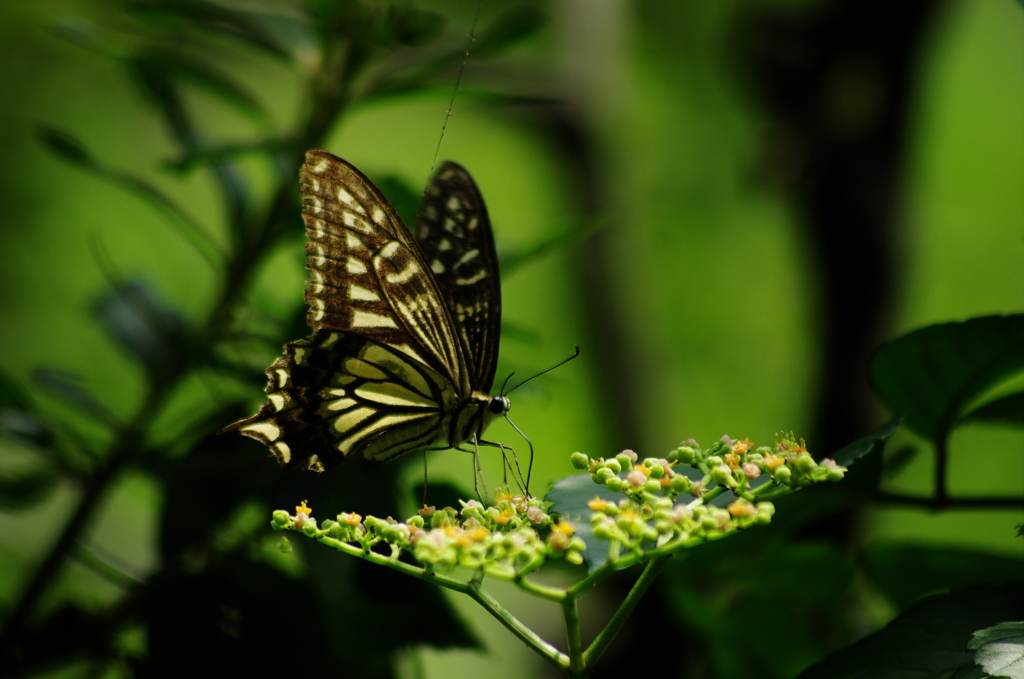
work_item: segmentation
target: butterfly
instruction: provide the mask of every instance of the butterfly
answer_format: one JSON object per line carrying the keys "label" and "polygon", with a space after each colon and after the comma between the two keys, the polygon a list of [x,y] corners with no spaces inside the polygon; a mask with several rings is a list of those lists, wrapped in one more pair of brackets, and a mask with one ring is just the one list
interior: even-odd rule
{"label": "butterfly", "polygon": [[284,345],[284,354],[266,370],[268,399],[256,414],[227,426],[223,431],[236,431],[265,443],[284,469],[299,465],[318,472],[358,455],[374,461],[388,461],[412,451],[428,448],[458,448],[464,443],[492,445],[481,438],[490,421],[508,412],[511,403],[505,395],[490,396],[498,353],[501,307],[498,265],[488,214],[477,186],[464,168],[453,161],[442,164],[428,185],[417,221],[415,239],[379,188],[351,164],[323,150],[308,151],[300,175],[309,280],[305,292],[311,336]]}

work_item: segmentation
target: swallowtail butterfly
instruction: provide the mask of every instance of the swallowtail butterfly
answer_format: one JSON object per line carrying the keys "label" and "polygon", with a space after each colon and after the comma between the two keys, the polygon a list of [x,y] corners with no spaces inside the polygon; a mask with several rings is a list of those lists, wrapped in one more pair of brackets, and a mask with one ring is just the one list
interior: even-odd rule
{"label": "swallowtail butterfly", "polygon": [[354,166],[323,150],[308,151],[299,175],[307,237],[307,269],[311,272],[305,293],[311,337],[285,344],[285,354],[268,367],[267,402],[252,416],[229,425],[224,431],[236,430],[267,445],[284,468],[300,465],[319,472],[358,454],[375,461],[386,461],[424,447],[455,448],[466,442],[478,443],[491,420],[510,409],[508,397],[489,395],[495,374],[501,313],[498,265],[489,219],[481,194],[465,168],[448,161],[438,169],[425,193],[414,238],[384,194]]}

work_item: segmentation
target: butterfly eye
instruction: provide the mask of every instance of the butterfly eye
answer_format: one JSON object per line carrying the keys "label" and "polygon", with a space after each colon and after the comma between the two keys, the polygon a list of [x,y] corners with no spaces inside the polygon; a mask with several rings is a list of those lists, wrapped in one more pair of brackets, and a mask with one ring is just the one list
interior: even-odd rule
{"label": "butterfly eye", "polygon": [[506,413],[510,410],[511,404],[509,398],[502,396],[498,396],[493,398],[492,398],[489,404],[489,408],[492,413],[496,415]]}

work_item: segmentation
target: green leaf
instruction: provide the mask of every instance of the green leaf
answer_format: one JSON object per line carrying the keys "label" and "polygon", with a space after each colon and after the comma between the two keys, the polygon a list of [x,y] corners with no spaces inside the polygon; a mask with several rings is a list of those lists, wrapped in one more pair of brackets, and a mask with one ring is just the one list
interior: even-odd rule
{"label": "green leaf", "polygon": [[985,676],[974,666],[974,653],[968,649],[968,643],[974,631],[1007,621],[1024,619],[1024,581],[1016,581],[1008,584],[972,586],[922,600],[890,622],[885,628],[830,656],[799,675],[797,679],[942,679],[974,677],[980,679]]}
{"label": "green leaf", "polygon": [[[590,573],[605,565],[609,557],[609,542],[597,539],[593,534],[589,518],[593,512],[587,505],[595,496],[616,504],[625,497],[622,493],[612,491],[602,484],[595,484],[589,472],[565,477],[554,482],[544,499],[553,503],[550,511],[559,513],[576,525],[575,537],[581,538],[587,546],[583,553],[584,560]],[[685,475],[693,481],[699,481],[703,476],[699,470],[686,466],[677,466],[674,471]],[[726,492],[713,500],[709,504],[725,508],[736,497]],[[627,472],[625,469],[619,476],[624,478]],[[769,480],[764,476],[764,483]]]}
{"label": "green leaf", "polygon": [[991,675],[1016,679],[1024,679],[1024,621],[1002,623],[977,631],[972,637],[968,647],[977,651],[974,662]]}
{"label": "green leaf", "polygon": [[921,596],[940,590],[987,583],[1001,583],[1017,578],[1024,572],[1024,560],[1010,557],[963,550],[924,546],[914,546],[880,543],[863,550],[863,561],[866,574],[899,609],[905,609]]}
{"label": "green leaf", "polygon": [[595,484],[588,472],[565,477],[554,482],[544,499],[554,503],[549,511],[557,512],[576,525],[574,536],[582,539],[587,546],[582,555],[590,573],[605,565],[609,557],[609,542],[597,539],[594,535],[589,518],[593,512],[586,504],[596,496],[617,503],[623,496],[619,493],[614,493],[602,485]]}
{"label": "green leaf", "polygon": [[875,355],[870,367],[871,378],[877,393],[894,413],[904,415],[909,426],[937,444],[945,439],[966,404],[982,392],[1015,373],[1024,369],[1024,315],[978,317],[961,323],[949,323],[920,329],[881,347]]}
{"label": "green leaf", "polygon": [[970,412],[962,417],[960,421],[977,421],[1007,423],[1020,425],[1024,423],[1024,392],[1018,392],[987,403]]}

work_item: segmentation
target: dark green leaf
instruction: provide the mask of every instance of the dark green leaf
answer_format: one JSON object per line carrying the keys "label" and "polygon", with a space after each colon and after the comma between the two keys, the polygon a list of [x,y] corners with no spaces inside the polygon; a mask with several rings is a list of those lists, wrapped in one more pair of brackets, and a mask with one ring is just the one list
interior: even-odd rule
{"label": "dark green leaf", "polygon": [[589,518],[592,512],[586,504],[596,496],[617,503],[623,496],[619,493],[614,493],[602,485],[595,484],[588,472],[565,477],[554,482],[544,499],[553,503],[549,511],[557,512],[576,525],[575,537],[581,538],[587,546],[582,555],[589,571],[593,572],[605,564],[609,557],[609,542],[594,537]]}
{"label": "dark green leaf", "polygon": [[961,550],[922,546],[909,546],[883,543],[872,546],[864,550],[863,561],[867,575],[901,611],[922,596],[936,591],[976,584],[1005,582],[1019,577],[1024,571],[1024,559]]}
{"label": "dark green leaf", "polygon": [[120,285],[106,294],[95,303],[93,310],[95,316],[115,340],[154,374],[172,364],[174,356],[186,345],[186,325],[182,316],[162,300],[152,288],[140,281],[131,281]]}
{"label": "dark green leaf", "polygon": [[1018,392],[987,403],[970,412],[962,417],[960,421],[975,421],[996,422],[1014,424],[1024,424],[1024,392]]}
{"label": "dark green leaf", "polygon": [[411,5],[394,4],[388,7],[387,16],[385,22],[386,34],[378,37],[379,41],[385,44],[396,44],[408,46],[417,46],[422,45],[437,37],[445,23],[444,17],[434,12],[417,8]]}
{"label": "dark green leaf", "polygon": [[902,677],[920,679],[947,679],[953,676],[984,676],[970,673],[974,668],[974,653],[966,648],[974,631],[1002,622],[1024,619],[1024,581],[1000,585],[983,585],[964,588],[922,600],[894,620],[882,630],[836,653],[799,675],[799,679],[896,679]]}
{"label": "dark green leaf", "polygon": [[21,385],[9,375],[0,370],[0,433],[26,441],[41,448],[49,448],[55,443],[54,432],[38,412],[35,404]]}
{"label": "dark green leaf", "polygon": [[835,453],[832,457],[841,466],[848,467],[852,465],[859,459],[873,453],[881,455],[886,442],[899,429],[900,421],[898,418],[886,423],[870,434],[847,445]]}
{"label": "dark green leaf", "polygon": [[152,52],[134,57],[138,67],[163,71],[165,75],[193,85],[217,97],[263,128],[270,124],[261,104],[235,81],[228,76],[220,72],[210,64],[191,60],[178,54]]}
{"label": "dark green leaf", "polygon": [[292,56],[282,45],[281,34],[293,31],[295,21],[279,15],[264,15],[227,8],[221,5],[199,0],[185,0],[176,2],[152,3],[137,2],[132,9],[133,14],[155,26],[167,26],[172,27],[190,24],[204,27],[217,34],[230,36],[248,43],[273,56],[290,61]]}
{"label": "dark green leaf", "polygon": [[894,413],[905,415],[907,425],[937,443],[944,439],[967,403],[984,391],[1024,368],[1024,315],[978,317],[961,323],[950,323],[928,327],[911,333],[880,348],[871,363],[870,371],[875,390]]}
{"label": "dark green leaf", "polygon": [[7,511],[23,510],[35,506],[47,498],[59,479],[59,475],[55,469],[50,467],[38,467],[33,469],[15,473],[11,473],[0,471],[0,509]]}
{"label": "dark green leaf", "polygon": [[71,163],[87,169],[96,169],[96,163],[93,157],[80,141],[66,132],[51,127],[39,127],[38,132],[40,140],[54,153],[63,159]]}
{"label": "dark green leaf", "polygon": [[533,7],[522,7],[508,11],[492,23],[477,36],[477,40],[471,49],[471,56],[477,58],[491,58],[515,45],[537,34],[547,21],[544,15],[540,10]]}

